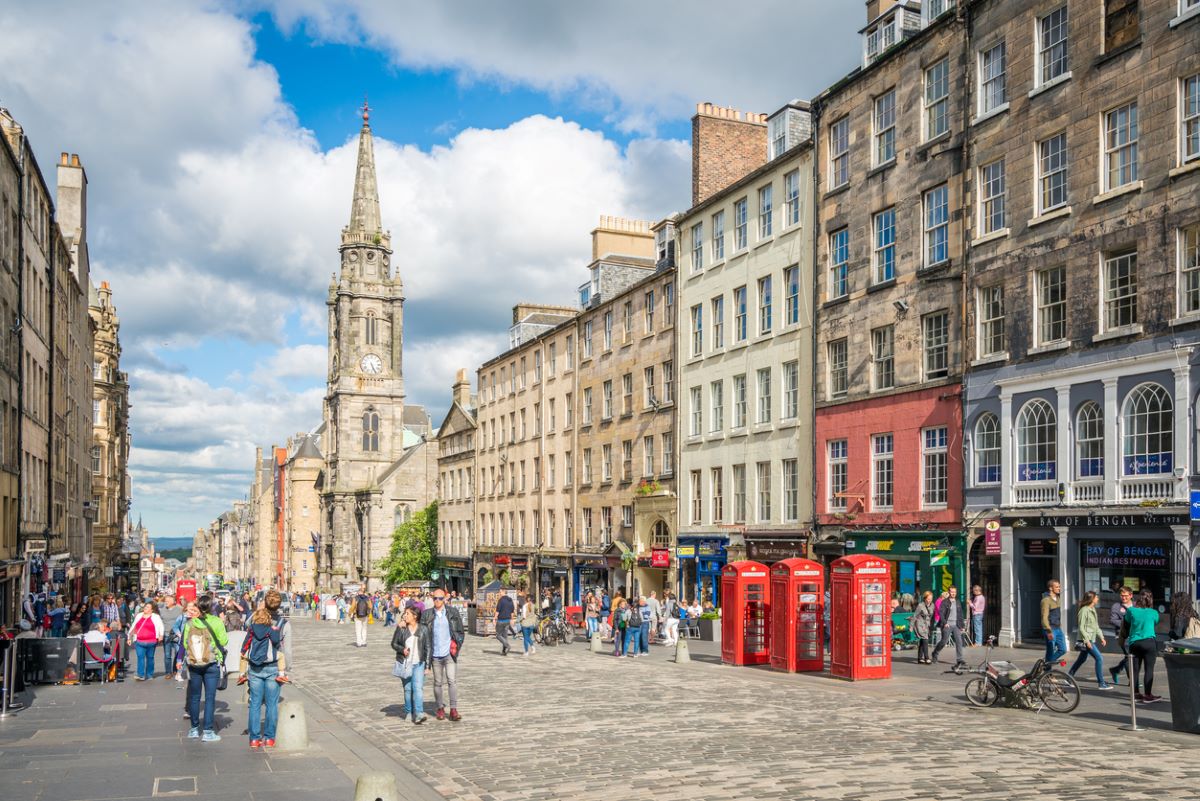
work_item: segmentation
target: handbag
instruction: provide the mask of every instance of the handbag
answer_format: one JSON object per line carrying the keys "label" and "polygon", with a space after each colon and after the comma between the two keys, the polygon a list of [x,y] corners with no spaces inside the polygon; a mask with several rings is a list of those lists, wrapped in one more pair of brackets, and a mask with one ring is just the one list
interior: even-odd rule
{"label": "handbag", "polygon": [[392,676],[402,679],[410,679],[413,673],[413,665],[406,659],[404,660],[396,660],[392,672]]}
{"label": "handbag", "polygon": [[1074,647],[1075,651],[1082,652],[1090,652],[1090,644],[1082,640],[1075,640]]}

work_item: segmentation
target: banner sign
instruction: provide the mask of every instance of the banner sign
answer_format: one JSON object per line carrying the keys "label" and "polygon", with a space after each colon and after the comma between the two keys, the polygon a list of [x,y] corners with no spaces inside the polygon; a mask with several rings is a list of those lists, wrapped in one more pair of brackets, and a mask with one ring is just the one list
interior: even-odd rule
{"label": "banner sign", "polygon": [[1171,543],[1158,542],[1138,543],[1102,541],[1084,542],[1084,566],[1094,568],[1101,567],[1142,568],[1164,570],[1169,568],[1171,549]]}
{"label": "banner sign", "polygon": [[1001,528],[999,520],[993,519],[985,521],[985,555],[999,555],[1002,553]]}

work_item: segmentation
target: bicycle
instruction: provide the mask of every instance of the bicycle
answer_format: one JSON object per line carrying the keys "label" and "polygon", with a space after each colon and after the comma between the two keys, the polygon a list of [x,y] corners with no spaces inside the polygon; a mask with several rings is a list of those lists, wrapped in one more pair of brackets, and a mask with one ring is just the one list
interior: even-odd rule
{"label": "bicycle", "polygon": [[1065,660],[1054,663],[1039,658],[1027,674],[1008,661],[991,661],[989,657],[996,640],[993,636],[987,638],[984,660],[980,665],[954,672],[968,672],[977,675],[968,681],[964,689],[967,700],[974,706],[991,707],[1003,698],[1007,704],[1040,710],[1044,707],[1061,714],[1071,713],[1080,703],[1081,693],[1074,679],[1067,672],[1059,670],[1054,666],[1065,666]]}
{"label": "bicycle", "polygon": [[555,612],[541,616],[535,632],[535,638],[540,645],[553,646],[559,642],[569,645],[574,641],[575,633],[573,629],[567,622],[561,612]]}

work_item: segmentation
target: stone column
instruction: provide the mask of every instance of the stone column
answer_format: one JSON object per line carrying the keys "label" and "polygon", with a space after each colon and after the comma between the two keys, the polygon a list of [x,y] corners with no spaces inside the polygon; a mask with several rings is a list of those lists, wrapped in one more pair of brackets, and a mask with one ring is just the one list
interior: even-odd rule
{"label": "stone column", "polygon": [[1055,526],[1054,530],[1058,541],[1056,565],[1054,573],[1061,586],[1060,604],[1061,608],[1061,626],[1070,646],[1071,631],[1075,628],[1073,616],[1069,612],[1080,594],[1080,588],[1073,582],[1069,582],[1071,561],[1069,550],[1071,544],[1069,527],[1063,526]]}
{"label": "stone column", "polygon": [[1074,475],[1072,464],[1073,445],[1071,436],[1070,385],[1056,387],[1056,398],[1057,402],[1056,415],[1056,480],[1067,487],[1067,493],[1063,499],[1068,501],[1072,499],[1070,486]]}
{"label": "stone column", "polygon": [[997,644],[1002,647],[1010,647],[1017,640],[1015,618],[1017,588],[1015,579],[1016,563],[1015,537],[1011,526],[1001,526],[1000,585],[1000,597],[994,600],[999,604],[1001,618]]}
{"label": "stone column", "polygon": [[1001,508],[1008,508],[1012,506],[1012,487],[1014,476],[1013,464],[1017,456],[1013,446],[1012,437],[1012,396],[1010,392],[1002,392],[1000,397],[1001,401],[1000,427],[1001,443],[1001,497],[1000,504]]}
{"label": "stone column", "polygon": [[1175,500],[1188,501],[1190,484],[1188,477],[1190,470],[1190,445],[1192,425],[1191,407],[1189,401],[1190,377],[1190,365],[1186,364],[1173,368],[1174,378],[1174,426],[1173,430],[1174,440],[1173,468],[1175,478],[1173,483]]}
{"label": "stone column", "polygon": [[1104,420],[1104,501],[1108,504],[1116,503],[1118,495],[1118,486],[1117,479],[1120,474],[1120,438],[1119,411],[1117,401],[1117,378],[1104,378],[1103,382],[1104,392],[1104,406],[1103,410]]}

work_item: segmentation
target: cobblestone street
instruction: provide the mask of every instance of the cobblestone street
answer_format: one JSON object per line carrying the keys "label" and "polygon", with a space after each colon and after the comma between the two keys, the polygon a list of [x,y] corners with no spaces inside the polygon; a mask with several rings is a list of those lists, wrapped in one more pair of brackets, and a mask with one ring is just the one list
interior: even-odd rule
{"label": "cobblestone street", "polygon": [[[372,626],[367,649],[353,649],[353,627],[299,620],[296,627],[297,668],[308,693],[447,798],[481,801],[529,799],[873,799],[1025,799],[1049,793],[1058,798],[1129,799],[1194,798],[1200,771],[1194,738],[1154,731],[1130,734],[1077,719],[1005,710],[974,710],[961,703],[891,696],[887,683],[840,685],[818,677],[783,676],[759,669],[735,669],[698,660],[677,667],[661,647],[638,661],[591,654],[584,646],[539,649],[535,657],[501,657],[495,640],[468,637],[459,674],[461,724],[431,720],[421,729],[400,718],[400,684],[391,675],[390,629]],[[427,711],[433,712],[432,688],[426,683]],[[1087,695],[1080,711],[1097,702]]]}

